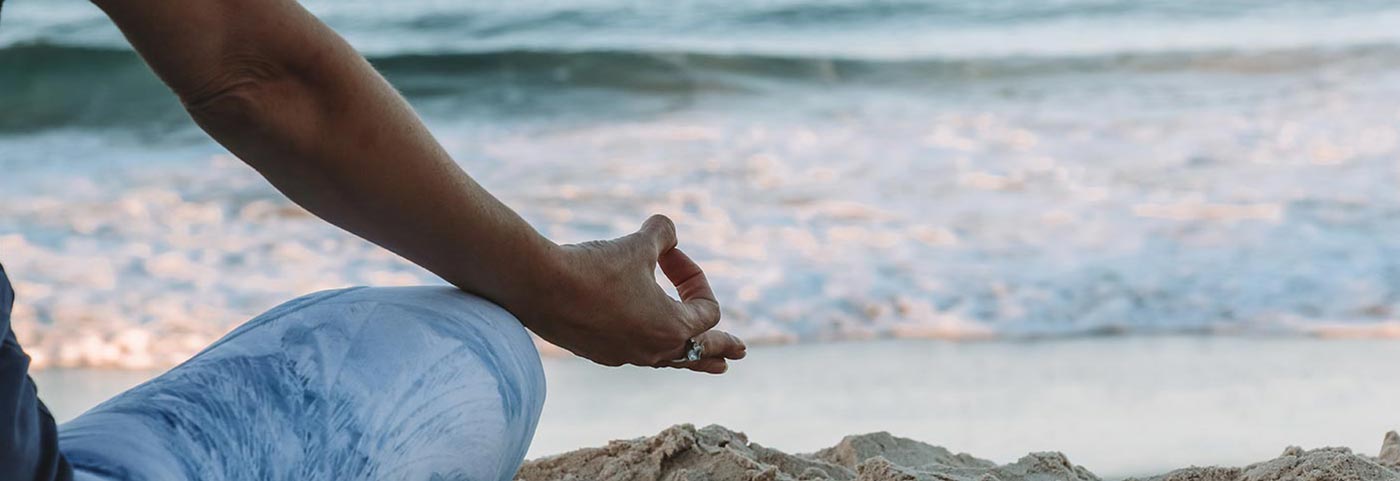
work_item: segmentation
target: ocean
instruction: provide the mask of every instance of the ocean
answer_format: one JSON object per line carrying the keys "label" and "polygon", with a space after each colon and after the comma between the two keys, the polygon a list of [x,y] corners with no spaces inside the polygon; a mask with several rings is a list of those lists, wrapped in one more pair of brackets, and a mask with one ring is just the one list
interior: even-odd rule
{"label": "ocean", "polygon": [[[361,49],[410,101],[462,166],[545,234],[562,243],[626,235],[651,213],[667,213],[680,225],[681,245],[706,268],[724,307],[725,327],[759,345],[895,338],[1022,341],[1103,336],[1400,337],[1400,163],[1400,4],[1384,1],[927,0],[923,1],[777,0],[639,2],[620,0],[474,2],[319,0],[304,3]],[[242,321],[295,295],[340,286],[440,283],[427,272],[320,222],[291,204],[200,132],[95,7],[80,0],[9,1],[0,37],[0,252],[19,294],[14,326],[37,367],[159,369],[186,358]]]}

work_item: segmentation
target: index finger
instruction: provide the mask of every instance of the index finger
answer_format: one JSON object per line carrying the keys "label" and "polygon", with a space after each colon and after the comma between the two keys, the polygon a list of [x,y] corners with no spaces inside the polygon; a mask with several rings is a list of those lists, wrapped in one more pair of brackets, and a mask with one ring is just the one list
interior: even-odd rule
{"label": "index finger", "polygon": [[658,260],[658,265],[677,290],[684,314],[682,318],[691,332],[691,336],[696,336],[717,326],[721,316],[718,301],[702,269],[679,248],[673,248],[662,253]]}

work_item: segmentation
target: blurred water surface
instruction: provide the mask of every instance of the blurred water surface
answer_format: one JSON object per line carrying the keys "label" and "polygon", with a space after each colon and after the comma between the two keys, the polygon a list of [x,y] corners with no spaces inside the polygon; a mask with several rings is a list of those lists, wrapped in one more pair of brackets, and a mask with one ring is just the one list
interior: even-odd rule
{"label": "blurred water surface", "polygon": [[[1373,337],[1400,336],[1400,197],[1397,192],[1400,116],[1400,5],[1382,1],[859,1],[777,0],[648,2],[619,0],[475,2],[306,1],[307,7],[345,34],[403,91],[462,165],[550,237],[565,243],[626,234],[653,211],[669,214],[681,224],[682,245],[705,266],[725,306],[726,327],[759,342],[908,337],[964,339],[1172,333]],[[198,132],[94,6],[78,0],[8,1],[0,45],[0,252],[18,287],[17,331],[38,366],[152,368],[180,361],[234,325],[284,300],[314,290],[354,284],[396,285],[439,282],[429,274],[305,215]]]}

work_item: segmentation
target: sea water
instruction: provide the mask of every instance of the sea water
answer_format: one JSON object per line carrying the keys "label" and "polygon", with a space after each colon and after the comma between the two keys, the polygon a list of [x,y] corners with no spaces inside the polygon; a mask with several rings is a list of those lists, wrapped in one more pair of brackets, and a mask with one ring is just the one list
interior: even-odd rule
{"label": "sea water", "polygon": [[[641,2],[610,0],[484,2],[320,0],[305,5],[350,39],[405,94],[460,165],[552,239],[569,243],[625,235],[653,212],[676,219],[682,246],[705,267],[724,307],[724,326],[758,344],[894,337],[1035,339],[1112,333],[1385,337],[1400,335],[1400,163],[1400,5],[1384,1],[943,0],[939,1],[774,0]],[[243,320],[298,294],[352,284],[395,285],[441,282],[426,272],[322,222],[291,204],[200,132],[95,7],[79,0],[8,1],[0,34],[0,255],[16,284],[15,328],[38,367],[157,368],[180,361]]]}

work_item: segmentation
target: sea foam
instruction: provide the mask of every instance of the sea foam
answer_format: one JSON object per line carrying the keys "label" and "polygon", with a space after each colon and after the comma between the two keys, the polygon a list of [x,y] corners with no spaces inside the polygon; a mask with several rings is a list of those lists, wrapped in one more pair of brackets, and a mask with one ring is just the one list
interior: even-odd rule
{"label": "sea foam", "polygon": [[[403,91],[448,150],[476,178],[556,242],[575,242],[626,235],[651,213],[669,214],[679,224],[681,245],[705,267],[724,307],[724,327],[758,343],[903,337],[955,340],[1173,333],[1395,338],[1400,309],[1400,200],[1395,187],[1400,141],[1400,54],[1389,4],[1118,2],[962,2],[871,7],[862,3],[736,2],[718,18],[686,1],[619,9],[602,2],[522,2],[484,7],[408,2],[384,13],[382,2],[311,3]],[[240,322],[284,300],[316,290],[353,285],[408,285],[441,281],[393,255],[331,227],[290,203],[194,129],[168,93],[87,3],[55,1],[53,6],[21,1],[7,9],[0,61],[30,66],[0,80],[0,253],[20,294],[14,327],[38,366],[160,367],[184,359]]]}

